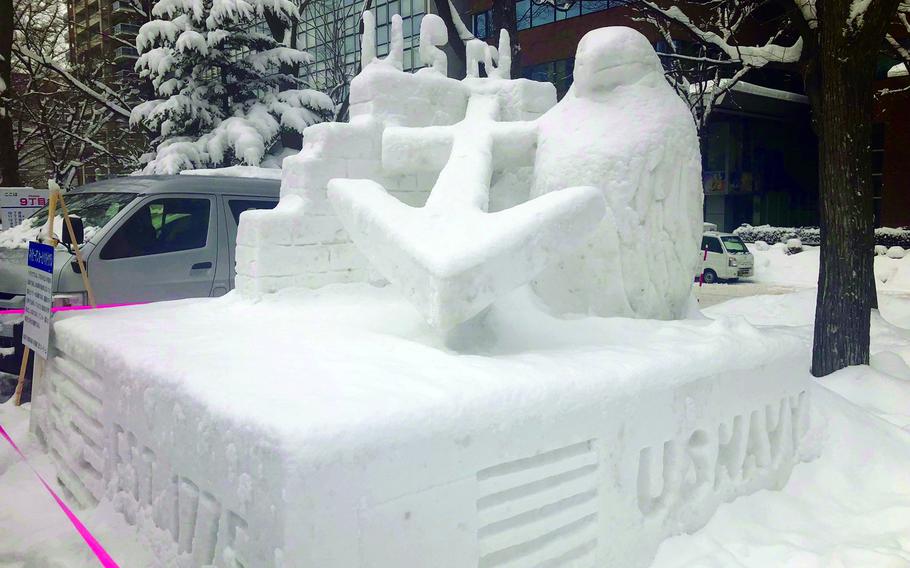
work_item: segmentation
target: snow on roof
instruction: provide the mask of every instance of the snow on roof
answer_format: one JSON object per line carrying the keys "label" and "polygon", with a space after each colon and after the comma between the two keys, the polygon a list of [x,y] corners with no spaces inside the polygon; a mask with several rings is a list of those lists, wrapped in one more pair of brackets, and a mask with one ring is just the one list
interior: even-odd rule
{"label": "snow on roof", "polygon": [[227,177],[254,178],[280,180],[282,171],[276,168],[265,168],[261,167],[236,165],[230,167],[207,169],[184,170],[179,173],[183,175],[220,176]]}
{"label": "snow on roof", "polygon": [[902,63],[899,63],[890,68],[887,74],[888,78],[900,77],[904,76],[908,76],[908,70],[906,64]]}

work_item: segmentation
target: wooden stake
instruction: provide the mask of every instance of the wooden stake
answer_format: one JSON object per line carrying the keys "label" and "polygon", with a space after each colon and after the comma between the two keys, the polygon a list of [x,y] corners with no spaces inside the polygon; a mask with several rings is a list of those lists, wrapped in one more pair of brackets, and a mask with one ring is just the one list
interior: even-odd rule
{"label": "wooden stake", "polygon": [[53,230],[54,220],[56,213],[56,198],[58,194],[58,190],[50,190],[48,212],[47,233],[47,237],[50,245],[54,247],[55,243]]}
{"label": "wooden stake", "polygon": [[25,346],[22,358],[22,361],[18,378],[17,385],[15,392],[15,406],[21,406],[21,397],[24,386],[27,367],[30,351],[29,347]]}

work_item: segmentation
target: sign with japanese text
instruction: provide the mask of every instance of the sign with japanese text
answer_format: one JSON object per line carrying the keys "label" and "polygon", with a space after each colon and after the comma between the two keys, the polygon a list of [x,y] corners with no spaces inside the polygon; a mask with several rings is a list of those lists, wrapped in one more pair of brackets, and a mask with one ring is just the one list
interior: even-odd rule
{"label": "sign with japanese text", "polygon": [[0,220],[4,229],[16,226],[39,209],[46,206],[49,201],[49,193],[47,189],[20,188],[3,188],[0,192]]}
{"label": "sign with japanese text", "polygon": [[53,278],[54,248],[48,245],[30,241],[28,253],[28,274],[26,286],[24,313],[23,344],[47,360],[53,292]]}

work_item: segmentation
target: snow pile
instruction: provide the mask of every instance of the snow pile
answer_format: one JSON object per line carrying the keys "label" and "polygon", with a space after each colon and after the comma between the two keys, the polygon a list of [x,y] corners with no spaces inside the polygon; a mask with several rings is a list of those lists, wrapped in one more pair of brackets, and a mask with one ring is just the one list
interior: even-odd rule
{"label": "snow pile", "polygon": [[898,246],[893,246],[887,249],[886,255],[888,258],[895,259],[900,259],[905,257],[906,253],[905,248]]}
{"label": "snow pile", "polygon": [[[783,491],[758,493],[722,507],[706,527],[694,535],[677,537],[664,542],[652,568],[704,568],[720,566],[740,566],[744,568],[765,568],[771,566],[818,566],[843,568],[904,566],[910,556],[910,544],[904,536],[910,532],[910,487],[906,482],[906,472],[910,464],[910,375],[906,362],[910,356],[910,300],[888,296],[882,297],[881,316],[872,319],[872,366],[847,368],[818,381],[812,391],[813,423],[824,423],[828,435],[820,459],[797,468]],[[796,326],[809,341],[814,313],[814,293],[809,291],[781,296],[759,296],[729,301],[704,311],[711,317],[741,316],[760,324]],[[897,329],[890,321],[906,327]]]}
{"label": "snow pile", "polygon": [[[755,275],[748,281],[780,286],[803,287],[816,287],[818,282],[820,248],[814,247],[804,247],[800,253],[791,254],[784,244],[778,243],[763,251],[754,244],[746,245],[755,258]],[[910,292],[910,256],[897,257],[897,253],[892,253],[893,256],[877,254],[874,259],[874,272],[879,292],[893,292],[897,293]]]}

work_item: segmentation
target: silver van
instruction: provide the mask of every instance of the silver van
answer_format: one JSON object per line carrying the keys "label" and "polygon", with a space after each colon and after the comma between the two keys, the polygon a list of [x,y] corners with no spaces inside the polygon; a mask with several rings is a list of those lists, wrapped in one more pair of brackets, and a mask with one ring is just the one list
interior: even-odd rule
{"label": "silver van", "polygon": [[[278,204],[280,185],[279,179],[179,175],[175,176],[124,177],[87,184],[64,194],[69,215],[85,238],[81,248],[96,300],[99,304],[143,302],[223,295],[233,288],[235,272],[235,245],[240,213],[250,209],[270,209]],[[44,207],[19,226],[0,231],[0,310],[23,308],[27,273],[27,241],[37,236],[46,224],[48,212]],[[20,367],[23,351],[21,343],[21,315],[0,315],[0,402],[10,394]],[[82,305],[88,302],[76,259],[65,244],[59,244],[55,251],[53,285],[55,305]],[[69,236],[62,229],[62,211],[57,208],[57,237]]]}
{"label": "silver van", "polygon": [[[85,241],[81,247],[97,302],[101,304],[143,302],[223,295],[233,288],[235,272],[235,243],[240,214],[245,210],[273,208],[278,203],[280,182],[276,179],[179,175],[175,176],[130,176],[92,183],[63,194],[70,216],[82,221]],[[27,244],[18,243],[15,247],[0,247],[0,309],[22,308],[24,301]],[[56,305],[81,305],[88,302],[76,259],[63,243],[56,248],[54,267],[54,297]],[[25,221],[35,228],[46,225],[48,211],[44,208]],[[0,233],[0,244],[11,240]],[[5,231],[22,231],[20,227]]]}

